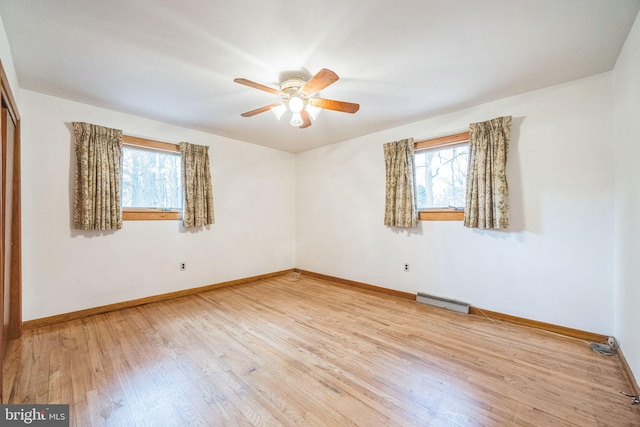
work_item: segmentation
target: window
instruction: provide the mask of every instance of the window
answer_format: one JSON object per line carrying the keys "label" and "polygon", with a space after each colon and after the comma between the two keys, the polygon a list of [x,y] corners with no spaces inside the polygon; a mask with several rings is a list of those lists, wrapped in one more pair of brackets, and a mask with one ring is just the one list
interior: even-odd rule
{"label": "window", "polygon": [[457,134],[415,143],[415,182],[417,206],[420,220],[463,220],[466,191],[466,182],[468,162],[468,146],[469,132]]}
{"label": "window", "polygon": [[181,219],[183,200],[182,190],[181,157],[178,145],[128,136],[124,135],[123,139],[122,162],[122,186],[121,199],[123,220],[174,220]]}

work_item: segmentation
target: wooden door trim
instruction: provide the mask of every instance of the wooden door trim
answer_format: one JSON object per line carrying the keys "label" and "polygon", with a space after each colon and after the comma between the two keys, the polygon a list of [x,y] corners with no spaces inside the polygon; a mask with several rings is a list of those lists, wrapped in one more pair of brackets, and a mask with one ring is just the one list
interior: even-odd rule
{"label": "wooden door trim", "polygon": [[20,116],[17,108],[17,104],[14,97],[10,87],[9,82],[3,67],[2,61],[0,58],[0,75],[1,89],[0,89],[2,97],[6,100],[6,106],[9,110],[10,115],[13,117],[17,128],[20,121]]}
{"label": "wooden door trim", "polygon": [[15,123],[14,142],[13,167],[12,214],[11,254],[10,275],[11,284],[10,291],[10,310],[9,333],[9,339],[19,338],[22,333],[22,258],[21,195],[21,168],[20,145],[20,122]]}
{"label": "wooden door trim", "polygon": [[10,300],[10,306],[9,339],[18,338],[22,332],[22,265],[21,206],[21,158],[20,154],[21,128],[21,121],[16,102],[1,60],[0,58],[0,103],[7,108],[15,127],[13,146],[14,150],[13,172],[12,225],[10,277],[11,277]]}

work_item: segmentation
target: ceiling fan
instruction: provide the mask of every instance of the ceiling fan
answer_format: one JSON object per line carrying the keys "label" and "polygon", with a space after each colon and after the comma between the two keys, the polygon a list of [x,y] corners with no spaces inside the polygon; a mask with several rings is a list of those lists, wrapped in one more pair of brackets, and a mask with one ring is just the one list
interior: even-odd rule
{"label": "ceiling fan", "polygon": [[311,119],[315,120],[321,109],[325,109],[353,114],[359,110],[359,104],[313,97],[318,92],[337,81],[339,77],[332,71],[324,68],[307,81],[300,77],[293,77],[281,82],[279,90],[242,78],[235,78],[234,82],[277,95],[281,97],[281,101],[252,110],[241,114],[242,117],[250,117],[269,110],[273,112],[279,120],[286,111],[291,111],[292,117],[290,125],[305,128],[311,126]]}

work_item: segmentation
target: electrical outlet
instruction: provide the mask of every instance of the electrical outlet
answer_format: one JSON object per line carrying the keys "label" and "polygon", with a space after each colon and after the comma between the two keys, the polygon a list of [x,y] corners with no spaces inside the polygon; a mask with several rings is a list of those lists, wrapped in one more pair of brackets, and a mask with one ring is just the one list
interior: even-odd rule
{"label": "electrical outlet", "polygon": [[404,271],[407,272],[409,271],[409,265],[410,264],[406,263],[404,265]]}
{"label": "electrical outlet", "polygon": [[186,270],[186,262],[185,264],[184,262],[180,264],[180,270]]}

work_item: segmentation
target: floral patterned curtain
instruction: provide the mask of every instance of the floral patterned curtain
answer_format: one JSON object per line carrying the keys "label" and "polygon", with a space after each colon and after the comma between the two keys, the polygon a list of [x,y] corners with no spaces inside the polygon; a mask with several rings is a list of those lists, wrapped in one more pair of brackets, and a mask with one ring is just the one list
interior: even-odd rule
{"label": "floral patterned curtain", "polygon": [[413,227],[417,226],[417,218],[416,203],[414,187],[414,147],[413,138],[392,142],[384,144],[384,153],[386,169],[386,200],[384,224],[388,226],[399,227]]}
{"label": "floral patterned curtain", "polygon": [[81,122],[72,122],[75,136],[76,161],[73,224],[74,229],[89,230],[122,229],[122,219],[120,206],[122,131]]}
{"label": "floral patterned curtain", "polygon": [[209,155],[207,146],[203,146],[182,142],[180,144],[180,150],[182,158],[182,172],[184,203],[183,222],[185,227],[196,227],[208,225],[214,223],[214,213],[211,176]]}
{"label": "floral patterned curtain", "polygon": [[470,124],[469,163],[466,190],[466,199],[464,215],[464,226],[472,228],[487,229],[506,229],[509,225],[508,215],[509,211],[508,185],[505,172],[510,138],[512,116],[506,116],[483,122]]}

